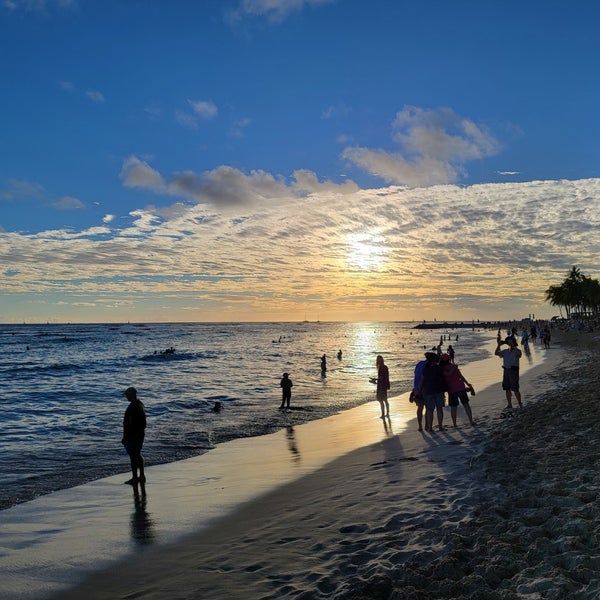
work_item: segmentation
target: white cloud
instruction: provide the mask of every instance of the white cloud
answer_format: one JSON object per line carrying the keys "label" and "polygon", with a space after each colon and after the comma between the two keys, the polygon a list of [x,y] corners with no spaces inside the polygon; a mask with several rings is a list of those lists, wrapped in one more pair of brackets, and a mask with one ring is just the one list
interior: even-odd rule
{"label": "white cloud", "polygon": [[102,219],[103,222],[109,224],[107,223],[111,223],[115,219],[115,215],[111,214],[106,214]]}
{"label": "white cloud", "polygon": [[309,6],[316,6],[333,3],[337,0],[241,0],[239,6],[227,15],[232,20],[238,20],[244,17],[264,17],[273,22],[281,22],[293,12],[298,12]]}
{"label": "white cloud", "polygon": [[244,129],[250,125],[251,125],[252,121],[250,118],[244,118],[238,120],[234,122],[228,134],[233,137],[242,137],[244,134]]}
{"label": "white cloud", "polygon": [[74,83],[69,81],[62,80],[58,82],[59,87],[65,92],[71,94],[82,97],[85,97],[95,103],[100,104],[105,102],[105,97],[99,90],[89,89],[85,91],[80,90]]}
{"label": "white cloud", "polygon": [[105,98],[102,93],[96,90],[90,90],[92,89],[85,91],[85,94],[88,98],[94,102],[99,103],[103,103],[105,102]]}
{"label": "white cloud", "polygon": [[212,101],[198,100],[192,100],[188,99],[187,103],[191,110],[191,113],[186,110],[178,109],[175,112],[175,120],[180,124],[191,129],[197,129],[199,125],[199,120],[210,120],[216,118],[218,115],[218,108]]}
{"label": "white cloud", "polygon": [[400,145],[398,151],[391,151],[358,147],[348,147],[343,152],[343,157],[358,166],[389,183],[404,184],[417,187],[456,182],[465,173],[464,166],[467,162],[496,154],[499,150],[499,144],[491,132],[468,119],[460,117],[449,108],[427,109],[408,106],[398,113],[392,123],[392,139]]}
{"label": "white cloud", "polygon": [[52,203],[54,207],[60,210],[71,210],[84,208],[85,206],[83,202],[75,197],[65,196]]}
{"label": "white cloud", "polygon": [[194,114],[195,114],[204,119],[211,119],[215,118],[218,114],[218,108],[213,102],[209,101],[205,101],[199,100],[195,101],[191,100],[188,100],[189,105],[192,107]]}
{"label": "white cloud", "polygon": [[[367,307],[371,318],[426,318],[463,315],[486,319],[555,312],[543,301],[546,287],[561,281],[574,263],[590,277],[599,278],[597,257],[600,252],[600,179],[475,185],[470,187],[446,185],[412,189],[395,186],[369,190],[336,189],[318,181],[310,172],[297,172],[289,185],[266,173],[243,174],[230,168],[219,168],[189,185],[209,188],[219,200],[226,189],[234,196],[252,193],[279,201],[239,204],[234,211],[203,203],[160,209],[149,207],[133,211],[125,228],[96,227],[85,231],[54,230],[31,235],[4,232],[0,237],[0,262],[14,274],[4,282],[4,294],[48,292],[59,286],[64,293],[76,293],[79,301],[100,301],[104,294],[123,294],[125,279],[127,292],[148,297],[167,293],[173,301],[185,299],[197,307],[199,320],[208,297],[219,297],[222,311],[233,311],[240,305],[266,318],[291,310],[302,319],[308,307],[325,318],[347,318],[352,309]],[[295,186],[313,192],[302,197]]]}
{"label": "white cloud", "polygon": [[3,0],[1,4],[2,6],[11,11],[23,11],[28,12],[45,13],[50,9],[54,8],[63,9],[76,7],[78,3],[78,0]]}

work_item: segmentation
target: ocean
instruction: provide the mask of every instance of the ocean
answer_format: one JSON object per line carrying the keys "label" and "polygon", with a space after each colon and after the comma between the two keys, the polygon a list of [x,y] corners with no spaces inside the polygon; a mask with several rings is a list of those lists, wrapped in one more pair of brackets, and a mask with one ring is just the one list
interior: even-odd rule
{"label": "ocean", "polygon": [[[380,353],[390,369],[391,397],[411,390],[414,366],[426,350],[443,341],[443,350],[451,343],[456,353],[456,362],[462,366],[489,356],[489,342],[497,332],[477,326],[452,329],[415,329],[416,322],[338,323],[303,322],[299,323],[249,323],[93,324],[0,325],[1,428],[0,463],[0,510],[48,493],[128,471],[128,459],[121,444],[122,420],[127,403],[122,392],[132,385],[145,405],[148,419],[144,455],[147,466],[172,462],[209,452],[218,444],[240,437],[257,436],[331,415],[375,399],[375,388],[368,379],[376,375],[375,358]],[[285,370],[293,382],[291,411],[279,410],[281,395],[279,381]],[[327,356],[327,372],[321,373],[321,355]],[[215,414],[212,409],[220,401],[223,410]]]}

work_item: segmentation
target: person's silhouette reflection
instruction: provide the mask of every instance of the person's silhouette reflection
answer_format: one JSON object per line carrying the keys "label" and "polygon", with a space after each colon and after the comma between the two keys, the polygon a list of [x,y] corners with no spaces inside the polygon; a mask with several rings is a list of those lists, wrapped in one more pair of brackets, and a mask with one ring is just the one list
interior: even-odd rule
{"label": "person's silhouette reflection", "polygon": [[144,546],[153,543],[154,539],[153,522],[149,514],[146,509],[147,505],[147,498],[145,485],[136,483],[133,487],[134,495],[134,510],[131,516],[131,535],[137,544]]}
{"label": "person's silhouette reflection", "polygon": [[291,453],[292,453],[294,462],[300,461],[300,453],[298,449],[295,437],[295,432],[293,426],[289,425],[286,431],[286,436],[288,440],[288,446]]}

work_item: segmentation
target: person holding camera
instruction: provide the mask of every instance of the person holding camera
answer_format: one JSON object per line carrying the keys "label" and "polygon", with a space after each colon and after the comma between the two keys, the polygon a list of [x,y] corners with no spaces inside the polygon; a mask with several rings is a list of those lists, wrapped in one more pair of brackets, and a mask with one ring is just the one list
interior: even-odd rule
{"label": "person holding camera", "polygon": [[[500,340],[494,354],[502,359],[503,363],[503,372],[502,387],[505,391],[506,395],[507,404],[506,408],[512,408],[512,392],[514,394],[519,406],[522,407],[522,399],[519,384],[519,361],[522,355],[521,351],[517,346],[516,338],[513,336],[508,336],[503,343]],[[508,347],[503,349],[502,345],[507,345]]]}

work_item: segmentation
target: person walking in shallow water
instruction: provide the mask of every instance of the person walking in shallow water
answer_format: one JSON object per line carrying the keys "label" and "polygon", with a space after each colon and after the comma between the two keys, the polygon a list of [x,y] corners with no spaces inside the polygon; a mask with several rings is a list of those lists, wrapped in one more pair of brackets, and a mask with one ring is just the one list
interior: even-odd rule
{"label": "person walking in shallow water", "polygon": [[321,358],[321,371],[322,375],[325,375],[327,370],[327,359],[326,354],[323,354]]}
{"label": "person walking in shallow water", "polygon": [[376,381],[377,389],[376,396],[381,408],[381,418],[389,417],[389,404],[387,395],[390,388],[389,371],[388,367],[385,364],[382,356],[378,355],[376,358],[376,365],[378,369],[378,375]]}
{"label": "person walking in shallow water", "polygon": [[123,423],[123,433],[122,442],[130,458],[130,462],[132,473],[132,478],[125,483],[135,485],[138,483],[145,483],[144,460],[141,453],[144,441],[146,425],[146,417],[144,405],[137,397],[137,390],[133,387],[128,387],[123,394],[129,401],[129,405],[125,412]]}
{"label": "person walking in shallow water", "polygon": [[282,400],[281,404],[280,409],[286,408],[290,408],[291,394],[291,389],[293,386],[292,380],[289,378],[289,374],[286,372],[284,372],[280,384],[282,391]]}

